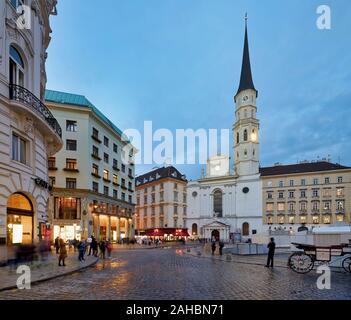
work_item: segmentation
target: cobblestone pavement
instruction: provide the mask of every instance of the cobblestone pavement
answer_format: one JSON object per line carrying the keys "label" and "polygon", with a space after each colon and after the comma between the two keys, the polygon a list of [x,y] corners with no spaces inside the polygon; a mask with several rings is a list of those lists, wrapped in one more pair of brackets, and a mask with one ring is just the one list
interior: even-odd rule
{"label": "cobblestone pavement", "polygon": [[351,299],[351,275],[344,273],[332,273],[331,290],[319,290],[316,286],[316,281],[318,276],[315,272],[305,275],[296,274],[285,268],[276,268],[272,270],[258,265],[228,262],[215,259],[203,259],[185,254],[181,250],[171,249],[163,249],[120,251],[110,260],[101,261],[93,267],[74,274],[55,279],[32,286],[32,290],[24,291],[13,290],[0,293],[0,299],[142,299],[168,299],[172,300],[205,299],[225,300],[230,299]]}

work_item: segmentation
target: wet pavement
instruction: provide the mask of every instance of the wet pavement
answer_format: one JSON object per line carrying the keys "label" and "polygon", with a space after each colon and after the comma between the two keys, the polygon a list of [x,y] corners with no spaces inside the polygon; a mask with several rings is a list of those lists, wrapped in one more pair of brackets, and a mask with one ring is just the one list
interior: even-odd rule
{"label": "wet pavement", "polygon": [[344,273],[331,273],[331,290],[319,290],[316,283],[319,276],[315,271],[305,275],[299,275],[286,268],[268,269],[260,265],[229,262],[213,259],[202,259],[172,248],[166,249],[134,250],[117,251],[110,260],[100,261],[95,266],[76,273],[51,280],[32,286],[31,290],[22,291],[18,290],[5,291],[0,293],[0,299],[97,299],[130,299],[134,300],[160,299],[181,300],[194,299],[198,300],[207,299],[221,300],[236,299],[351,299],[351,275]]}

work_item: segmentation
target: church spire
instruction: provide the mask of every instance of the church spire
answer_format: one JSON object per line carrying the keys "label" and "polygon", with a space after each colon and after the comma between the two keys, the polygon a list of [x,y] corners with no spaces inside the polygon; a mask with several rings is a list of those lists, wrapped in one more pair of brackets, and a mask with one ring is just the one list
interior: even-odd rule
{"label": "church spire", "polygon": [[241,91],[249,89],[255,90],[257,96],[257,91],[254,86],[252,78],[250,59],[249,52],[248,36],[247,27],[247,22],[248,18],[246,12],[245,19],[245,35],[244,44],[243,57],[241,75],[239,87],[236,95],[238,95]]}

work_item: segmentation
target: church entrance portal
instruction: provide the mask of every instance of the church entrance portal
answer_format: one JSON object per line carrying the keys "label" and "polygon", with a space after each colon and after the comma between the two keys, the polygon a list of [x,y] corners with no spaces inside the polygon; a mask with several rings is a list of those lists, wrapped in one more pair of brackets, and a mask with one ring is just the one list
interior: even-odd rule
{"label": "church entrance portal", "polygon": [[220,234],[218,230],[213,230],[211,234],[211,240],[219,241],[220,237]]}

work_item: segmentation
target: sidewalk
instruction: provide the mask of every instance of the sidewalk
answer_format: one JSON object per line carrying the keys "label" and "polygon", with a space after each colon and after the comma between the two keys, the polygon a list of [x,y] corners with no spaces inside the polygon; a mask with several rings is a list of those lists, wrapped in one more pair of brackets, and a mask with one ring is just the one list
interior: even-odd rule
{"label": "sidewalk", "polygon": [[[201,247],[197,248],[190,249],[184,249],[183,252],[187,254],[201,258],[216,260],[227,262],[235,263],[256,265],[265,266],[267,262],[267,254],[259,255],[242,255],[230,254],[216,255],[212,255],[211,252],[206,251]],[[277,249],[274,258],[274,267],[290,269],[287,265],[288,259],[292,252],[288,251],[284,249]],[[344,272],[343,268],[332,263],[328,266],[330,266],[332,271],[337,272]]]}
{"label": "sidewalk", "polygon": [[[89,267],[95,264],[98,260],[98,258],[90,256],[85,256],[85,262],[78,261],[78,252],[73,252],[73,250],[68,253],[68,257],[65,262],[66,266],[62,267],[58,266],[58,259],[56,254],[50,254],[47,261],[35,261],[31,264],[28,264],[31,270],[31,284],[59,277],[70,274]],[[9,266],[0,268],[0,291],[8,290],[17,288],[16,282],[20,274],[17,274],[15,269]]]}

